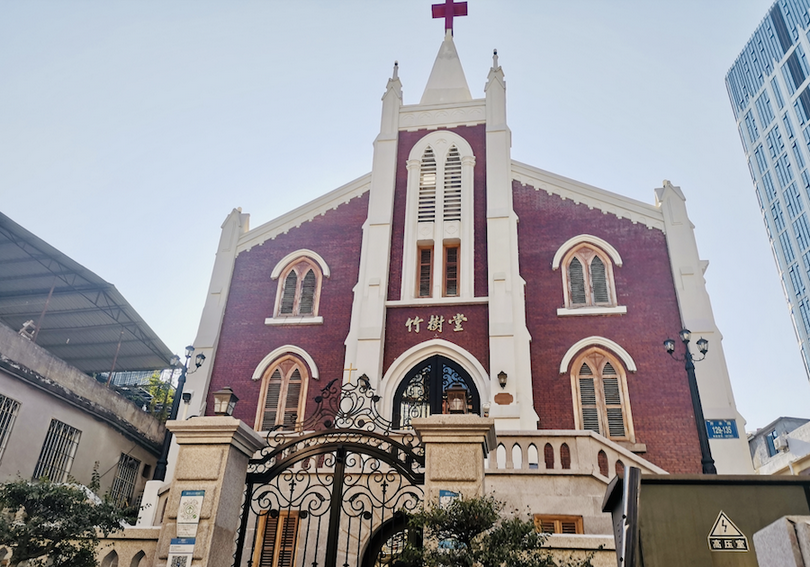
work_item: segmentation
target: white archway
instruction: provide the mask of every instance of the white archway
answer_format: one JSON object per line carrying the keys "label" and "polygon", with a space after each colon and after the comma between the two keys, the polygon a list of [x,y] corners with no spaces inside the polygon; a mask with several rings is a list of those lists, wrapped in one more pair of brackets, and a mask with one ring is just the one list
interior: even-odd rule
{"label": "white archway", "polygon": [[591,235],[583,234],[574,237],[566,241],[558,250],[553,258],[552,265],[553,270],[558,269],[565,254],[574,247],[583,243],[589,243],[594,245],[603,250],[611,259],[614,265],[620,267],[622,266],[622,259],[617,250],[610,244],[606,241],[598,237]]}
{"label": "white archway", "polygon": [[294,260],[301,257],[307,257],[318,263],[321,269],[324,278],[330,278],[330,270],[326,262],[320,255],[313,251],[308,249],[301,249],[296,251],[289,253],[276,264],[271,273],[271,279],[275,280],[279,277],[282,271]]}
{"label": "white archway", "polygon": [[261,380],[267,368],[278,358],[286,354],[294,354],[302,358],[309,368],[310,374],[310,379],[319,380],[319,374],[317,366],[311,356],[302,348],[292,345],[284,345],[274,350],[264,357],[255,370],[252,376],[253,381]]}
{"label": "white archway", "polygon": [[489,403],[491,398],[490,379],[485,368],[471,353],[455,344],[442,339],[431,339],[410,348],[397,357],[385,373],[378,387],[378,392],[381,397],[380,413],[388,419],[392,418],[393,402],[397,387],[406,374],[421,361],[431,356],[442,355],[460,365],[469,375],[478,391],[481,404]]}
{"label": "white archway", "polygon": [[563,374],[567,373],[569,365],[578,352],[586,347],[593,346],[600,346],[611,351],[621,359],[629,372],[637,372],[637,367],[633,359],[625,349],[615,342],[607,338],[596,336],[592,336],[587,338],[582,339],[570,347],[562,359],[559,372]]}

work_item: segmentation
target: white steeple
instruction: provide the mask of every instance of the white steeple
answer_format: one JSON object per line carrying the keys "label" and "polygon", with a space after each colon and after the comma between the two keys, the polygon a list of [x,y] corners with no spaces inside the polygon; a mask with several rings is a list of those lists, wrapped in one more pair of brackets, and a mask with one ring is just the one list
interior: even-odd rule
{"label": "white steeple", "polygon": [[424,92],[421,99],[420,104],[425,105],[472,101],[472,99],[460,60],[453,41],[452,31],[448,29],[435,61]]}

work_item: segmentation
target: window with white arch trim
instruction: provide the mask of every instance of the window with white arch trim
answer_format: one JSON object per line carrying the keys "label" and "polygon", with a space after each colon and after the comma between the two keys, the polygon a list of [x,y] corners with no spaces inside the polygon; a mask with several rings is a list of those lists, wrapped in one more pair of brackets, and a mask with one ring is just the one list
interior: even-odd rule
{"label": "window with white arch trim", "polygon": [[432,301],[473,296],[474,257],[473,188],[475,158],[470,145],[463,137],[447,130],[426,134],[411,150],[407,164],[408,174],[401,299],[405,301],[430,299]]}
{"label": "window with white arch trim", "polygon": [[576,429],[590,430],[616,441],[626,441],[634,443],[635,439],[628,396],[625,370],[618,358],[602,348],[594,347],[588,349],[575,358],[571,366],[571,375]]}
{"label": "window with white arch trim", "polygon": [[279,277],[274,314],[275,318],[294,317],[313,317],[318,315],[320,293],[323,276],[319,265],[308,257],[299,257],[288,264]]}
{"label": "window with white arch trim", "polygon": [[307,367],[298,357],[291,355],[286,355],[269,365],[262,376],[261,390],[254,427],[255,431],[268,431],[277,426],[285,430],[297,430],[304,417],[305,405],[309,379]]}
{"label": "window with white arch trim", "polygon": [[565,256],[562,263],[564,269],[562,270],[564,286],[565,306],[570,309],[584,307],[613,307],[617,305],[616,294],[613,273],[613,265],[609,256],[597,246],[589,243],[583,243],[571,249]]}

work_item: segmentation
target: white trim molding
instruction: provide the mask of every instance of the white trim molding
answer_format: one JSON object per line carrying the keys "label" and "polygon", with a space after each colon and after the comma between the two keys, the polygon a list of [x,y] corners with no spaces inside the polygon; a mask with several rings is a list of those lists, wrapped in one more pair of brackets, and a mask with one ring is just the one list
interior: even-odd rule
{"label": "white trim molding", "polygon": [[276,264],[271,273],[271,279],[275,280],[279,277],[281,273],[291,262],[300,257],[307,257],[317,262],[321,269],[323,277],[328,278],[330,277],[330,270],[326,262],[320,255],[313,251],[308,249],[299,249],[299,250],[289,253]]}
{"label": "white trim molding", "polygon": [[627,313],[627,306],[585,306],[587,307],[569,308],[557,308],[557,316],[576,316],[599,315],[622,315]]}
{"label": "white trim molding", "polygon": [[559,372],[560,374],[564,374],[568,372],[568,368],[576,354],[583,349],[590,346],[601,346],[611,351],[622,360],[626,368],[630,372],[637,372],[637,367],[633,359],[625,349],[612,340],[598,336],[593,336],[582,339],[571,346],[562,359]]}
{"label": "white trim molding", "polygon": [[288,354],[293,354],[302,358],[309,368],[310,374],[310,379],[319,380],[319,372],[317,366],[312,358],[306,351],[299,347],[292,345],[285,345],[277,348],[264,357],[255,370],[251,379],[255,381],[261,380],[264,373],[272,363],[281,357]]}
{"label": "white trim molding", "polygon": [[427,357],[435,355],[442,355],[459,364],[471,377],[479,393],[479,398],[482,404],[489,402],[491,393],[490,386],[491,380],[485,368],[472,354],[458,345],[442,339],[431,339],[410,348],[397,357],[386,371],[376,390],[380,393],[383,404],[381,413],[389,419],[391,418],[393,401],[396,389],[408,371]]}
{"label": "white trim molding", "polygon": [[264,322],[266,326],[291,326],[296,325],[300,326],[309,325],[319,325],[323,324],[323,316],[292,316],[290,317],[276,317],[266,318]]}
{"label": "white trim molding", "polygon": [[622,267],[622,259],[618,252],[611,244],[600,238],[592,235],[583,234],[574,237],[566,241],[558,250],[555,254],[552,263],[552,270],[558,269],[563,258],[567,252],[577,245],[585,243],[591,244],[597,246],[609,255],[614,265]]}

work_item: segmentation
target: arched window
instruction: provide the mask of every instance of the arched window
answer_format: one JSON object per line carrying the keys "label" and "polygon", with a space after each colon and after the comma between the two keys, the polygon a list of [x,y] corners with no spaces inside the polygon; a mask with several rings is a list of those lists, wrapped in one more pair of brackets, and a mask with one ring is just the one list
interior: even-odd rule
{"label": "arched window", "polygon": [[593,431],[614,440],[634,441],[634,437],[627,392],[624,368],[618,360],[600,348],[591,348],[575,359],[572,365],[572,389],[574,393],[576,428]]}
{"label": "arched window", "polygon": [[306,257],[300,257],[290,262],[281,273],[279,279],[275,312],[275,318],[296,317],[316,317],[318,312],[322,275],[320,267],[317,263]]}
{"label": "arched window", "polygon": [[460,413],[480,414],[480,398],[472,379],[460,365],[441,355],[435,355],[422,361],[409,371],[396,390],[393,409],[393,422],[399,429],[409,429],[412,419],[437,414]]}
{"label": "arched window", "polygon": [[588,244],[583,244],[571,250],[565,257],[563,264],[565,268],[563,271],[565,287],[565,304],[567,308],[589,307],[610,307],[616,305],[616,295],[613,280],[612,264],[608,255],[598,247]]}
{"label": "arched window", "polygon": [[597,456],[597,460],[600,473],[604,476],[607,477],[609,473],[608,463],[608,459],[606,453],[602,450],[600,450]]}
{"label": "arched window", "polygon": [[561,468],[567,470],[571,468],[571,458],[569,446],[565,443],[563,443],[560,448],[560,452]]}
{"label": "arched window", "polygon": [[475,159],[470,145],[465,139],[452,132],[443,131],[429,133],[412,147],[408,161],[408,180],[401,299],[429,298],[434,300],[446,297],[473,297],[473,246],[474,234],[473,211],[473,184]]}
{"label": "arched window", "polygon": [[306,366],[295,356],[285,356],[267,368],[262,379],[262,388],[259,401],[254,429],[258,431],[268,431],[279,425],[284,430],[292,430],[298,427],[303,419],[308,381]]}

